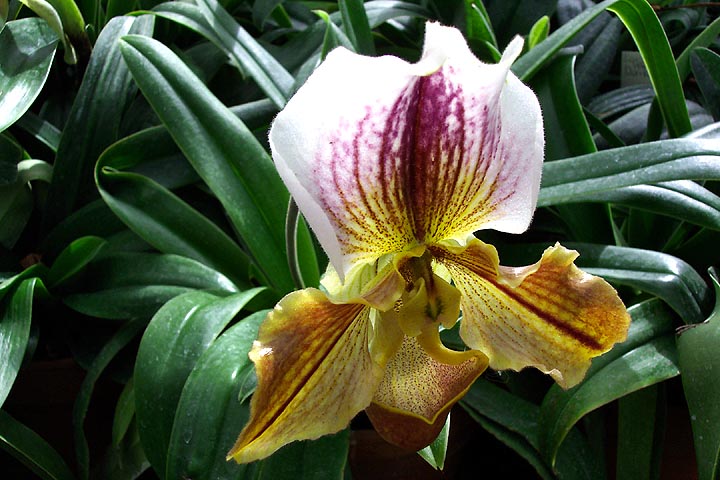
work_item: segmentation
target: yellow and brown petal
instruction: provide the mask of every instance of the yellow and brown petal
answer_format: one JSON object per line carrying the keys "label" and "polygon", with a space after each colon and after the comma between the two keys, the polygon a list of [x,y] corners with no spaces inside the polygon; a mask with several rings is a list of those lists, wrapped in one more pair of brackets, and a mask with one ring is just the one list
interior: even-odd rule
{"label": "yellow and brown petal", "polygon": [[312,439],[344,429],[356,414],[368,406],[383,378],[385,367],[381,359],[390,359],[399,346],[400,338],[395,342],[377,342],[372,356],[369,346],[371,332],[370,308],[362,304],[334,304],[319,290],[307,289],[288,294],[273,310],[262,325],[250,356],[256,367],[258,386],[251,400],[251,417],[228,456],[241,463],[251,462],[268,456],[285,444],[299,440]]}
{"label": "yellow and brown petal", "polygon": [[435,253],[450,271],[456,286],[462,293],[461,307],[463,316],[460,333],[463,340],[469,347],[483,352],[490,358],[490,367],[497,370],[509,369],[518,370],[531,366],[549,374],[564,388],[572,387],[581,381],[590,365],[591,359],[611,349],[614,344],[626,338],[630,318],[616,291],[603,279],[588,274],[573,265],[578,253],[558,245],[547,249],[538,263],[527,267],[513,268],[500,266],[495,248],[475,239],[465,247],[446,245],[436,248]]}

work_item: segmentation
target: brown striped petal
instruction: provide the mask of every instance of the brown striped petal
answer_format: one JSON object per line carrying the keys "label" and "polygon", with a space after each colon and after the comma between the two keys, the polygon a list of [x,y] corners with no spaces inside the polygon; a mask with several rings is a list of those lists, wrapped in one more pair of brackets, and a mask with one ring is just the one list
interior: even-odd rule
{"label": "brown striped petal", "polygon": [[558,244],[545,251],[540,261],[531,266],[519,268],[500,267],[496,248],[474,239],[466,248],[447,246],[445,250],[435,250],[436,257],[447,266],[457,287],[462,293],[461,307],[463,315],[460,333],[466,344],[485,353],[490,359],[490,367],[499,370],[508,369],[519,370],[525,367],[533,366],[550,375],[564,388],[572,387],[582,380],[593,358],[609,350],[616,343],[626,338],[630,317],[614,289],[604,280],[581,271],[573,263],[579,254]]}
{"label": "brown striped petal", "polygon": [[487,357],[478,351],[453,352],[440,345],[436,328],[434,338],[424,340],[438,343],[431,349],[436,353],[445,349],[439,356],[448,363],[437,360],[429,355],[417,339],[405,337],[402,347],[388,365],[384,378],[370,406],[366,411],[375,428],[382,437],[391,443],[410,450],[418,450],[430,444],[437,436],[444,424],[451,407],[462,397],[473,382],[487,368]]}
{"label": "brown striped petal", "polygon": [[522,40],[512,41],[499,65],[487,65],[474,58],[459,30],[428,22],[423,57],[414,65],[393,57],[367,58],[342,49],[334,50],[275,119],[269,136],[276,167],[342,279],[358,264],[372,263],[381,257],[410,247],[450,238],[464,241],[475,229],[488,228],[517,233],[527,229],[535,207],[539,187],[544,145],[541,111],[535,95],[508,70],[522,48]]}
{"label": "brown striped petal", "polygon": [[227,457],[242,463],[251,462],[268,456],[284,445],[297,440],[312,439],[344,429],[356,414],[368,406],[383,376],[385,364],[400,344],[400,336],[394,342],[389,334],[373,341],[373,353],[369,347],[373,334],[370,307],[360,304],[332,304],[320,290],[307,289],[288,294],[273,310],[262,325],[250,356],[256,367],[258,386],[252,398],[250,419]]}

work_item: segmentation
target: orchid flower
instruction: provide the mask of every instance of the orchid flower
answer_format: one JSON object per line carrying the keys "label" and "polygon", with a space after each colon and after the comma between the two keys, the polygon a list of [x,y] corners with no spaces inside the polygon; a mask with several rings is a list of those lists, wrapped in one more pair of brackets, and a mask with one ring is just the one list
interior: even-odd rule
{"label": "orchid flower", "polygon": [[[413,65],[391,56],[370,59],[339,48],[330,54],[274,120],[269,141],[277,169],[331,261],[322,281],[323,290],[309,288],[286,295],[263,322],[249,356],[256,366],[258,385],[252,398],[250,419],[227,457],[243,463],[267,457],[284,444],[340,431],[364,409],[378,432],[390,442],[417,450],[429,444],[442,428],[451,407],[486,368],[519,370],[531,366],[551,375],[564,389],[580,383],[592,360],[625,338],[630,319],[615,290],[603,280],[581,271],[573,263],[578,254],[557,244],[547,249],[536,264],[522,268],[500,267],[496,248],[477,239],[473,233],[483,228],[518,234],[528,229],[537,203],[544,145],[541,111],[535,95],[509,69],[522,50],[522,39],[513,39],[495,66],[477,61],[458,30],[428,22],[422,59]],[[439,330],[453,327],[462,313],[460,335],[469,349],[455,352],[441,343]]]}

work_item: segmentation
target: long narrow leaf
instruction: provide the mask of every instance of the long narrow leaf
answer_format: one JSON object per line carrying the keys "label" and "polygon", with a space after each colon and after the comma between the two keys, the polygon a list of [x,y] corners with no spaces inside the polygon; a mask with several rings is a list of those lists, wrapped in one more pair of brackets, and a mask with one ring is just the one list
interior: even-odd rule
{"label": "long narrow leaf", "polygon": [[709,307],[710,292],[701,276],[687,263],[673,256],[659,252],[632,248],[568,243],[571,247],[576,248],[582,253],[577,262],[581,267],[619,283],[630,285],[658,296],[668,303],[687,323],[695,323],[704,319],[704,313]]}
{"label": "long narrow leaf", "polygon": [[[153,318],[144,335],[138,353],[134,376],[136,404],[140,435],[148,458],[157,472],[163,477],[167,460],[167,453],[176,410],[183,386],[198,359],[220,333],[247,303],[257,295],[260,289],[254,289],[225,298],[198,291],[177,297],[163,306]],[[170,459],[174,462],[180,459]]]}
{"label": "long narrow leaf", "polygon": [[375,48],[369,23],[366,11],[363,6],[363,2],[359,0],[340,0],[338,3],[343,21],[343,29],[354,45],[356,52],[365,55],[375,55]]}
{"label": "long narrow leaf", "polygon": [[607,9],[615,12],[631,33],[645,62],[653,84],[660,107],[671,135],[677,137],[689,132],[691,128],[679,75],[667,38],[661,25],[651,6],[644,0],[607,0],[587,9],[557,30],[546,39],[518,60],[513,66],[513,71],[522,79],[526,81],[536,74],[545,63],[576,34],[603,11]]}
{"label": "long narrow leaf", "polygon": [[178,58],[167,47],[147,37],[127,36],[121,42],[121,49],[137,83],[189,161],[221,202],[248,251],[262,274],[263,281],[283,293],[293,288],[284,246],[284,227],[285,209],[289,197],[267,153],[250,132],[225,106],[221,104]]}
{"label": "long narrow leaf", "polygon": [[544,165],[541,191],[537,205],[544,206],[572,202],[591,194],[597,194],[622,187],[678,180],[706,179],[707,180],[720,179],[720,143],[714,140],[678,139],[679,140],[661,141],[598,152],[573,158],[549,162]]}
{"label": "long narrow leaf", "polygon": [[4,130],[11,125],[25,113],[40,93],[49,74],[57,46],[58,37],[43,19],[37,18],[28,18],[9,22],[0,31],[0,131]]}
{"label": "long narrow leaf", "polygon": [[278,90],[277,100],[275,95],[268,95],[279,107],[283,107],[290,95],[294,80],[281,64],[264,49],[249,33],[242,28],[217,0],[195,0],[198,6],[205,16],[208,23],[218,34],[224,47],[234,59],[241,63],[241,67],[249,72],[263,90],[269,90],[271,86]]}
{"label": "long narrow leaf", "polygon": [[136,319],[125,324],[104,346],[93,362],[82,384],[73,408],[73,417],[76,457],[78,461],[80,478],[85,480],[89,478],[90,464],[89,448],[84,430],[84,424],[85,418],[95,384],[104,370],[110,362],[135,336],[145,325],[144,321]]}
{"label": "long narrow leaf", "polygon": [[546,146],[546,160],[554,160],[592,153],[597,150],[577,96],[573,71],[575,60],[575,55],[563,55],[554,60],[532,80],[542,107],[546,136],[549,140]]}
{"label": "long narrow leaf", "polygon": [[0,357],[2,361],[0,365],[0,408],[6,399],[14,382],[23,359],[29,338],[32,312],[33,295],[38,278],[30,278],[22,281],[13,294],[0,303]]}
{"label": "long narrow leaf", "polygon": [[238,69],[252,77],[258,85],[279,108],[283,107],[289,98],[294,81],[292,77],[277,60],[273,57],[224,10],[217,2],[198,0],[197,4],[174,2],[167,2],[155,8],[151,13],[158,15],[188,27],[202,35],[226,53]]}
{"label": "long narrow leaf", "polygon": [[176,296],[189,291],[200,289],[210,290],[222,295],[228,295],[238,292],[238,287],[222,274],[191,259],[175,255],[166,255],[147,253],[116,253],[96,260],[87,267],[83,277],[85,285],[81,292],[68,294],[63,301],[72,308],[88,315],[110,319],[125,319],[135,317],[150,317],[166,302]]}
{"label": "long narrow leaf", "polygon": [[653,185],[637,185],[613,189],[598,193],[591,193],[587,195],[580,194],[575,197],[576,201],[598,202],[603,203],[607,202],[645,210],[658,214],[668,216],[711,229],[720,230],[720,197],[694,182],[687,180],[664,182]]}
{"label": "long narrow leaf", "polygon": [[677,58],[676,63],[679,73],[680,79],[684,81],[691,71],[690,58],[691,55],[696,48],[703,47],[707,47],[715,41],[720,33],[720,18],[716,18],[713,22],[703,29],[690,43]]}
{"label": "long narrow leaf", "polygon": [[[248,353],[256,336],[259,325],[266,316],[266,312],[259,312],[244,319],[221,336],[200,358],[185,384],[178,405],[169,445],[166,479],[189,478],[204,480],[215,478],[253,478],[248,471],[253,467],[226,461],[226,456],[242,427],[247,421],[249,414],[249,404],[245,402],[248,376],[254,377],[253,366],[248,357]],[[204,408],[212,403],[213,409]]]}
{"label": "long narrow leaf", "polygon": [[47,277],[47,282],[48,288],[53,289],[80,272],[106,245],[106,241],[98,237],[84,237],[75,241],[66,248],[58,257],[51,267]]}
{"label": "long narrow leaf", "polygon": [[125,108],[136,90],[129,72],[122,62],[117,39],[129,33],[151,33],[153,25],[151,16],[134,18],[118,16],[106,25],[96,43],[92,56],[61,138],[54,166],[53,180],[49,190],[44,221],[46,232],[66,217],[77,207],[87,202],[97,195],[92,182],[93,167],[101,152],[118,138],[120,124]]}
{"label": "long narrow leaf", "polygon": [[720,360],[717,354],[717,347],[720,340],[720,285],[716,274],[713,270],[711,277],[715,288],[716,300],[715,308],[707,321],[682,332],[677,341],[679,360],[684,390],[690,412],[698,470],[698,479],[703,480],[714,480],[720,471],[720,432],[717,427],[720,420],[720,386],[712,376],[720,367]]}
{"label": "long narrow leaf", "polygon": [[620,398],[618,402],[618,438],[616,478],[620,480],[630,480],[642,478],[650,480],[659,478],[659,467],[661,440],[663,434],[662,427],[664,423],[663,412],[661,407],[665,400],[657,384],[643,389]]}
{"label": "long narrow leaf", "polygon": [[139,236],[162,252],[180,255],[194,259],[229,276],[240,288],[249,287],[248,273],[249,263],[246,255],[227,234],[181,199],[149,178],[133,173],[122,172],[106,165],[113,162],[115,157],[115,148],[110,148],[98,163],[96,174],[98,187],[103,199],[114,213]]}
{"label": "long narrow leaf", "polygon": [[[507,391],[494,383],[481,379],[476,382],[461,401],[462,405],[480,425],[518,453],[530,463],[542,478],[555,479],[551,468],[545,461],[539,451],[538,427],[540,408],[536,405]],[[575,480],[586,479],[600,480],[601,476],[587,443],[577,429],[572,429],[567,441],[561,446],[555,470],[561,478]]]}
{"label": "long narrow leaf", "polygon": [[595,409],[627,394],[647,386],[661,382],[679,374],[673,328],[672,315],[656,302],[648,302],[633,307],[629,310],[633,318],[626,342],[617,346],[610,352],[594,361],[583,382],[574,388],[564,391],[556,386],[551,387],[542,404],[540,416],[540,449],[549,463],[554,464],[559,446],[574,424],[584,415]]}
{"label": "long narrow leaf", "polygon": [[43,480],[76,480],[74,476],[63,459],[58,452],[43,439],[34,432],[0,409],[0,447],[19,460]]}
{"label": "long narrow leaf", "polygon": [[630,32],[644,61],[653,86],[656,93],[656,98],[671,137],[679,137],[691,131],[692,129],[679,75],[672,51],[663,27],[652,8],[646,0],[623,0],[612,3],[607,9],[618,15]]}

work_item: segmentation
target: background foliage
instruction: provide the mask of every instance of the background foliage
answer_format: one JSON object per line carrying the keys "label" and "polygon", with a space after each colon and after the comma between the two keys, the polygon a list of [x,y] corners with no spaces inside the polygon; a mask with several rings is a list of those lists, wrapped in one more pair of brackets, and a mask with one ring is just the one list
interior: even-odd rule
{"label": "background foliage", "polygon": [[[366,478],[348,458],[351,441],[356,449],[363,420],[337,435],[290,445],[267,460],[240,467],[224,458],[246,419],[256,376],[246,355],[267,309],[295,287],[316,285],[327,260],[289,200],[266,148],[266,133],[273,117],[331,49],[340,45],[366,55],[393,54],[415,62],[420,54],[424,21],[431,19],[461,28],[478,57],[491,63],[514,35],[526,36],[525,52],[512,69],[539,94],[545,120],[547,149],[539,207],[530,231],[518,237],[480,231],[478,235],[497,246],[504,264],[528,264],[549,244],[559,241],[580,251],[579,266],[615,284],[634,318],[627,341],[595,360],[585,382],[565,392],[534,371],[489,373],[477,381],[454,414],[451,428],[421,455],[434,468],[451,461],[446,476],[476,475],[479,469],[536,475],[543,479],[668,478],[680,469],[682,478],[718,479],[720,443],[720,304],[714,300],[720,287],[711,267],[720,261],[720,55],[718,4],[683,0],[535,0],[362,0],[318,1],[246,0],[0,0],[0,313],[0,446],[5,450],[1,462],[44,479],[223,478]],[[73,448],[49,442],[22,421],[23,403],[14,396],[40,365],[68,357],[87,371],[72,393],[72,411],[52,413],[73,426]],[[96,434],[86,423],[100,386],[110,387],[115,416]],[[459,441],[452,431],[470,428],[474,439]],[[448,345],[458,345],[457,333],[443,332]]]}

